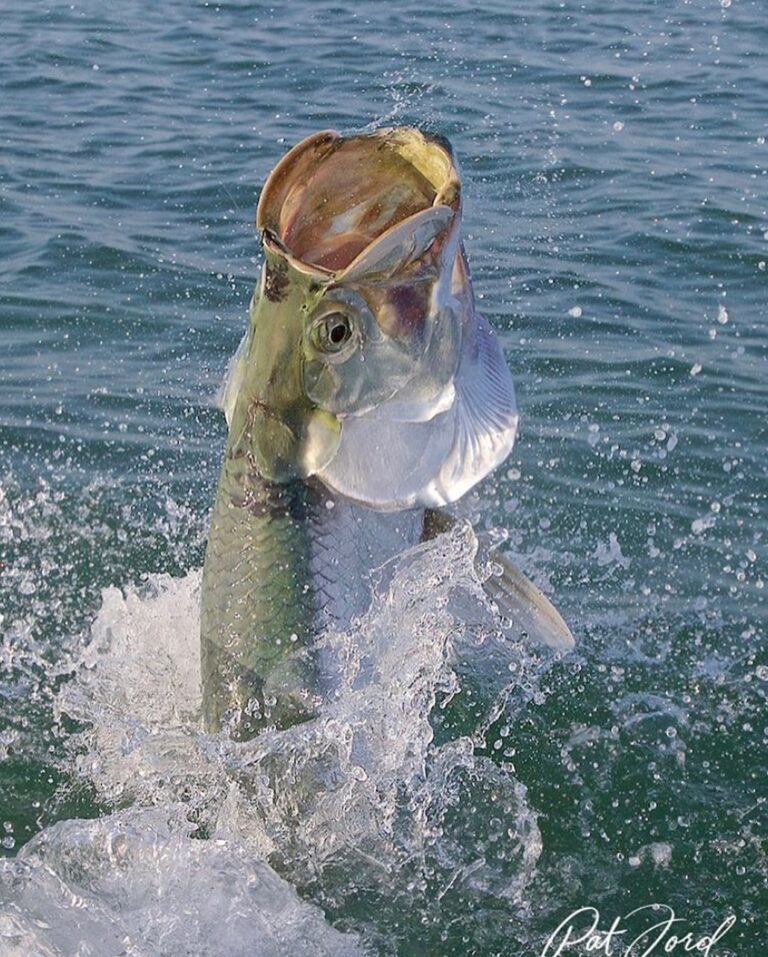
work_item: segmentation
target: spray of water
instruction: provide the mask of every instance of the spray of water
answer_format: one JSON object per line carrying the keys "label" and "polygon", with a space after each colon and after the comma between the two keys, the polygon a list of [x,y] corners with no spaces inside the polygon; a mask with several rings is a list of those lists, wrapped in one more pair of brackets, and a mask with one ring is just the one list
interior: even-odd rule
{"label": "spray of water", "polygon": [[157,574],[140,588],[106,588],[87,641],[57,673],[69,675],[53,696],[54,721],[77,728],[67,738],[64,761],[69,775],[87,783],[104,814],[97,820],[65,820],[45,829],[0,869],[0,940],[6,954],[104,954],[105,941],[126,953],[353,954],[394,949],[399,926],[421,926],[438,941],[459,912],[466,932],[493,934],[494,925],[526,917],[526,892],[542,846],[535,817],[524,788],[504,764],[479,755],[488,728],[501,712],[534,693],[542,662],[514,636],[501,630],[485,599],[473,565],[476,541],[466,525],[414,550],[381,568],[372,609],[347,632],[326,634],[321,641],[341,680],[314,720],[240,744],[201,731],[198,633],[199,570],[178,578]]}

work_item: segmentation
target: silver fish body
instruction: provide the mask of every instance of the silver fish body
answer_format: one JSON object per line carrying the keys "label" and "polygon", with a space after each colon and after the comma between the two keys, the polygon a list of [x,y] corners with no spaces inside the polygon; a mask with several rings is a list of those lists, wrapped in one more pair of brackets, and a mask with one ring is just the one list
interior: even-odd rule
{"label": "silver fish body", "polygon": [[424,509],[411,509],[400,512],[380,512],[331,494],[318,483],[295,481],[283,484],[266,482],[239,460],[225,459],[212,518],[204,572],[201,615],[204,724],[210,732],[226,726],[234,739],[243,740],[267,725],[287,726],[312,716],[323,695],[333,689],[333,676],[316,653],[314,641],[328,628],[345,629],[370,604],[370,571],[420,541],[424,530]]}
{"label": "silver fish body", "polygon": [[229,435],[205,561],[202,602],[202,652],[205,725],[212,732],[224,727],[242,739],[270,724],[286,725],[314,714],[322,684],[313,640],[327,625],[345,625],[368,606],[370,570],[421,539],[429,511],[455,501],[507,456],[516,435],[517,417],[512,380],[496,338],[475,307],[465,254],[459,239],[461,184],[451,151],[445,142],[405,126],[345,138],[331,131],[310,136],[286,155],[264,185],[257,213],[265,260],[247,334],[232,364],[223,397]]}

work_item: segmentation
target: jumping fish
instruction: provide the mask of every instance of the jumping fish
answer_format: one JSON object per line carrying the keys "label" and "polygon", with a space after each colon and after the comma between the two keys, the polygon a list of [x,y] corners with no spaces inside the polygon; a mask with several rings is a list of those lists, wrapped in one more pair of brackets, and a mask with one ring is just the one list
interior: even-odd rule
{"label": "jumping fish", "polygon": [[[512,380],[496,336],[476,309],[465,252],[460,239],[461,182],[448,141],[408,126],[349,136],[327,131],[312,135],[293,148],[276,166],[262,189],[256,221],[265,254],[261,278],[251,304],[249,328],[231,365],[221,398],[230,432],[213,513],[203,575],[201,623],[204,722],[209,732],[226,728],[235,739],[244,739],[269,725],[288,726],[313,714],[313,639],[330,625],[344,626],[370,602],[368,574],[389,558],[448,527],[453,520],[439,510],[458,499],[509,455],[519,425]],[[501,555],[501,574],[487,581],[491,596],[534,637],[563,650],[574,643],[570,631],[545,596]]]}

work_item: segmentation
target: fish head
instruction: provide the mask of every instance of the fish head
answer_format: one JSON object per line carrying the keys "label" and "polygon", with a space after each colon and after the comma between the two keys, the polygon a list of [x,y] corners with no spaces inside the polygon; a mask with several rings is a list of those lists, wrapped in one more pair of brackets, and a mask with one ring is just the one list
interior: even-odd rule
{"label": "fish head", "polygon": [[377,508],[399,508],[444,502],[463,493],[466,480],[436,491],[425,488],[456,450],[459,370],[479,355],[478,326],[465,257],[460,243],[461,181],[448,143],[408,126],[346,137],[330,131],[312,135],[289,152],[270,175],[261,194],[257,215],[265,256],[260,285],[252,305],[249,340],[230,383],[231,429],[264,477],[278,482],[317,475],[330,489]]}

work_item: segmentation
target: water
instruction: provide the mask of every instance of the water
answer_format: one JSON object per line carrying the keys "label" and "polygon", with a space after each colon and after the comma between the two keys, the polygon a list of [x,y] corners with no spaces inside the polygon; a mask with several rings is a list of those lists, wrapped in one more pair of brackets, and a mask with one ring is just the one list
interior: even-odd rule
{"label": "water", "polygon": [[[768,30],[760,0],[593,4],[535,2],[444,5],[172,3],[58,4],[5,10],[0,68],[2,336],[0,407],[0,513],[2,626],[0,808],[5,865],[0,878],[1,954],[230,954],[539,955],[560,921],[581,906],[599,907],[603,929],[638,906],[666,903],[700,937],[732,913],[737,920],[711,953],[758,957],[767,944],[765,554],[766,550],[766,320],[768,316]],[[578,637],[578,652],[557,661],[499,631],[472,577],[468,534],[406,557],[387,574],[380,597],[354,634],[325,637],[354,663],[375,661],[317,724],[238,747],[200,735],[197,725],[196,606],[206,527],[225,431],[211,400],[239,336],[258,265],[251,223],[260,185],[286,148],[317,128],[351,129],[409,121],[450,136],[464,170],[466,243],[482,308],[502,337],[523,408],[523,431],[508,463],[466,503],[477,527],[506,527],[519,564],[552,592]]]}

